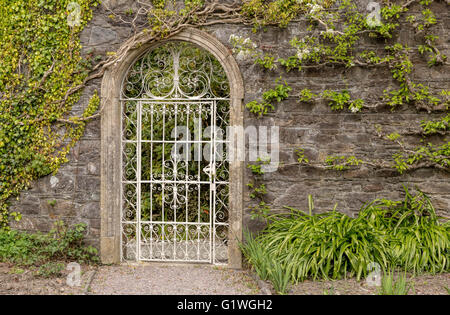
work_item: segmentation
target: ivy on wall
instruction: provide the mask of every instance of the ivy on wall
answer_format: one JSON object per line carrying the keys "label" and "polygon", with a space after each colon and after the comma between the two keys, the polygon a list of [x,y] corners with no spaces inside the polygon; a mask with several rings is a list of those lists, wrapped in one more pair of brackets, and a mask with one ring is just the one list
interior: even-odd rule
{"label": "ivy on wall", "polygon": [[[69,117],[71,107],[79,100],[82,89],[89,80],[102,76],[105,70],[135,47],[173,36],[188,27],[203,27],[220,24],[252,25],[255,32],[262,31],[269,26],[286,27],[293,19],[306,18],[309,22],[309,35],[302,38],[292,38],[291,44],[296,53],[284,59],[261,51],[251,40],[234,36],[229,39],[236,53],[251,57],[268,72],[280,67],[287,71],[303,71],[307,69],[323,69],[330,66],[340,67],[344,70],[355,67],[369,68],[382,67],[389,69],[397,87],[388,87],[376,102],[371,104],[350,94],[348,90],[336,91],[294,91],[283,81],[277,82],[275,87],[262,95],[263,101],[251,101],[246,107],[254,114],[261,117],[273,110],[278,103],[293,95],[303,102],[327,101],[333,110],[357,113],[386,105],[395,110],[402,106],[411,106],[429,113],[441,113],[443,118],[423,121],[420,125],[418,135],[424,137],[424,145],[408,149],[398,134],[384,135],[382,129],[377,129],[379,136],[399,144],[399,152],[389,161],[363,161],[355,157],[330,156],[323,167],[341,170],[365,164],[377,167],[394,167],[403,172],[420,167],[436,167],[446,170],[450,168],[450,144],[447,137],[449,129],[449,91],[443,89],[437,96],[426,86],[412,81],[411,74],[415,66],[411,57],[412,49],[398,40],[398,33],[404,20],[412,26],[421,42],[417,49],[431,68],[449,64],[448,59],[435,44],[438,39],[429,29],[438,22],[430,7],[434,0],[383,0],[380,13],[381,22],[368,19],[367,14],[358,9],[354,0],[246,0],[233,3],[217,1],[185,0],[185,6],[178,11],[171,0],[156,0],[140,1],[140,10],[127,12],[128,20],[109,8],[111,18],[128,24],[135,29],[134,35],[125,42],[120,49],[95,65],[93,58],[81,58],[79,34],[92,16],[92,8],[98,4],[98,0],[77,0],[81,19],[79,25],[71,26],[68,22],[70,0],[2,0],[0,10],[0,227],[5,227],[9,216],[20,218],[20,214],[8,212],[8,200],[28,187],[33,180],[57,171],[61,164],[67,161],[67,154],[83,133],[86,122],[99,115],[99,98],[95,93],[81,117]],[[359,41],[364,38],[371,38],[385,44],[383,52],[375,51],[356,52]],[[254,182],[255,197],[264,195],[265,187]],[[440,136],[440,144],[427,143],[427,136]],[[311,164],[299,148],[299,164]],[[420,7],[419,14],[408,13],[412,6]],[[145,16],[146,24],[136,25],[139,16]]]}
{"label": "ivy on wall", "polygon": [[[79,37],[80,32],[92,16],[91,8],[97,5],[97,0],[79,0],[77,6],[71,8],[69,0],[2,0],[0,6],[0,228],[6,227],[9,215],[19,219],[21,215],[15,212],[8,214],[8,200],[28,187],[33,180],[57,171],[60,165],[67,161],[67,154],[83,133],[86,119],[95,113],[99,104],[98,96],[94,95],[86,108],[82,117],[68,117],[72,107],[80,98],[80,90],[71,90],[84,82],[90,71],[92,60],[81,57],[81,49]],[[80,20],[70,24],[72,14],[79,14]]]}

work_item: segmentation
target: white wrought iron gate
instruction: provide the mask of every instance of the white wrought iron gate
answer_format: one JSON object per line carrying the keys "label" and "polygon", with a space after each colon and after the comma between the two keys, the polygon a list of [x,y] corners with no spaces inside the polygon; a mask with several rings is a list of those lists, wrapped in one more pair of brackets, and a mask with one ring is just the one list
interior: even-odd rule
{"label": "white wrought iron gate", "polygon": [[225,132],[229,122],[229,85],[220,63],[209,53],[191,44],[180,42],[169,42],[149,52],[139,59],[130,69],[122,90],[122,190],[122,259],[140,261],[163,261],[226,264],[228,260],[228,234],[229,166],[226,157],[227,142]]}

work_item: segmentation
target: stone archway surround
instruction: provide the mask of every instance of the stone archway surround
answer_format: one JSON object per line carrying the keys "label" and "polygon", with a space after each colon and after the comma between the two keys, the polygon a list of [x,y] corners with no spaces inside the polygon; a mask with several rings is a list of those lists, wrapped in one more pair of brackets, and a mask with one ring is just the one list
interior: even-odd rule
{"label": "stone archway surround", "polygon": [[[103,112],[101,122],[101,236],[100,249],[102,262],[106,264],[117,264],[121,262],[120,252],[121,242],[121,226],[120,222],[121,200],[121,149],[120,128],[122,116],[120,105],[120,88],[129,68],[142,54],[161,43],[161,42],[141,46],[133,50],[121,61],[106,71],[102,81],[101,94]],[[244,91],[242,77],[238,66],[232,55],[231,51],[215,38],[206,32],[197,29],[189,28],[164,41],[183,41],[195,44],[211,53],[221,64],[227,75],[230,85],[230,126],[243,126],[243,105]],[[239,244],[242,238],[243,191],[244,161],[236,160],[230,161],[230,198],[229,202],[230,214],[230,237],[228,247],[230,268],[241,268],[242,260]]]}

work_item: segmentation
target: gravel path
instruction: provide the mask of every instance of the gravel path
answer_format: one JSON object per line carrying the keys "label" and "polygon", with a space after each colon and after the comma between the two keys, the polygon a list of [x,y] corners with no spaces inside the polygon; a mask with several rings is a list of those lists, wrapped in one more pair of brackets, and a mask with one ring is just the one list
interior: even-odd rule
{"label": "gravel path", "polygon": [[237,295],[258,294],[257,285],[245,271],[238,271],[203,265],[194,266],[180,265],[167,266],[157,265],[124,265],[120,266],[104,266],[99,268],[92,282],[89,293],[99,295],[118,295],[122,294],[135,295],[221,295]]}
{"label": "gravel path", "polygon": [[[234,295],[261,294],[253,278],[249,276],[248,271],[238,271],[219,268],[207,265],[194,266],[190,265],[160,265],[106,266],[82,266],[81,287],[70,287],[65,283],[70,271],[64,270],[61,276],[49,279],[35,276],[36,269],[24,269],[8,264],[0,263],[0,295],[49,295],[73,295],[88,294],[109,295],[113,294],[172,295],[178,294],[183,295]],[[369,288],[364,280],[358,282],[354,279],[333,281],[314,281],[308,280],[298,284],[290,286],[290,294],[301,295],[321,295],[325,294],[346,295],[368,295],[377,294],[377,288]],[[415,276],[408,275],[408,282],[414,286],[408,294],[417,295],[441,294],[448,295],[450,286],[450,273]]]}
{"label": "gravel path", "polygon": [[[373,295],[378,294],[379,288],[375,287],[369,287],[365,280],[357,281],[353,277],[353,279],[330,281],[318,280],[320,281],[314,281],[308,280],[291,287],[291,293],[297,295],[321,295],[325,294],[332,295]],[[407,279],[408,285],[412,286],[408,294],[413,295],[448,295],[449,293],[448,288],[450,288],[450,274],[444,273],[445,274],[413,276],[407,274]]]}

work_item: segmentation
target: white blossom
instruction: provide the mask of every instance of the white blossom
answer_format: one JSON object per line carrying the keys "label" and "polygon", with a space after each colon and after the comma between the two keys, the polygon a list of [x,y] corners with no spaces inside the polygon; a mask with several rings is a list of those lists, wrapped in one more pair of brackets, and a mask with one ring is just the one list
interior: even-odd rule
{"label": "white blossom", "polygon": [[310,8],[310,12],[309,12],[311,15],[319,12],[323,10],[323,7],[320,5],[316,3],[312,4],[314,3],[309,3],[306,5]]}
{"label": "white blossom", "polygon": [[258,46],[249,38],[244,38],[244,37],[233,34],[231,35],[230,36],[229,41],[233,46],[233,53],[237,54],[237,58],[241,59],[245,59],[246,58],[250,55],[256,50]]}

